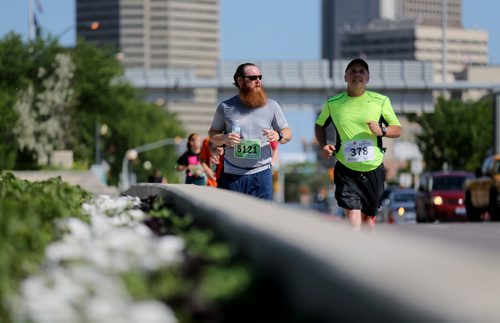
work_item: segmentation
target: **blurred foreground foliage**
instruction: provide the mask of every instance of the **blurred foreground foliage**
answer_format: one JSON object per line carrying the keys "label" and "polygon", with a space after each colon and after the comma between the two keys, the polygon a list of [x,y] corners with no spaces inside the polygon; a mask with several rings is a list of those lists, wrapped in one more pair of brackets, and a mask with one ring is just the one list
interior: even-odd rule
{"label": "blurred foreground foliage", "polygon": [[82,203],[91,198],[91,194],[78,187],[72,186],[58,178],[37,182],[30,182],[18,179],[11,173],[3,171],[0,175],[0,316],[3,322],[9,322],[8,298],[19,289],[19,283],[29,275],[38,271],[40,264],[43,259],[46,246],[60,237],[55,222],[60,219],[70,217],[82,217],[81,208]]}
{"label": "blurred foreground foliage", "polygon": [[[132,297],[137,300],[157,299],[164,302],[173,309],[179,322],[291,322],[301,322],[286,302],[284,288],[267,274],[248,261],[236,247],[218,237],[214,232],[195,223],[189,215],[177,215],[162,200],[153,198],[143,202],[143,210],[149,213],[146,223],[156,235],[177,235],[185,241],[184,259],[177,265],[157,270],[147,271],[136,269],[123,273],[122,278]],[[57,225],[60,220],[70,217],[76,217],[88,223],[90,218],[82,213],[82,204],[92,198],[91,194],[78,187],[72,186],[57,178],[39,182],[30,182],[18,179],[8,172],[2,172],[0,176],[0,316],[3,322],[12,322],[12,309],[17,305],[11,302],[19,292],[21,281],[31,275],[39,272],[48,245],[62,238],[62,234]]]}
{"label": "blurred foreground foliage", "polygon": [[132,295],[140,299],[152,298],[162,300],[172,308],[180,322],[196,323],[211,322],[239,322],[243,323],[258,322],[302,322],[295,311],[288,305],[283,286],[281,286],[265,272],[253,264],[233,245],[217,236],[214,232],[195,223],[189,215],[181,215],[174,213],[162,199],[152,197],[143,201],[143,208],[150,216],[147,225],[158,235],[174,234],[183,238],[186,244],[184,262],[178,266],[157,273],[133,272],[124,275],[124,279]]}

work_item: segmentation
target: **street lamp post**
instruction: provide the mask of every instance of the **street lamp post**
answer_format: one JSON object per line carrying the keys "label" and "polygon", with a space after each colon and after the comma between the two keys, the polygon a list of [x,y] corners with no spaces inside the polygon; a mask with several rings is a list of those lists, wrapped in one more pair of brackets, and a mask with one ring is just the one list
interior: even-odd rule
{"label": "street lamp post", "polygon": [[136,183],[131,183],[130,175],[128,167],[129,161],[134,160],[138,157],[138,154],[147,151],[151,150],[167,145],[176,145],[180,144],[183,139],[179,137],[173,138],[168,138],[133,148],[127,150],[122,161],[122,171],[120,175],[120,190],[123,191],[127,190],[131,185]]}
{"label": "street lamp post", "polygon": [[92,21],[90,22],[81,22],[67,27],[58,34],[57,33],[56,39],[60,39],[63,36],[68,32],[76,27],[82,27],[87,28],[91,30],[98,30],[100,27],[100,23],[97,21]]}

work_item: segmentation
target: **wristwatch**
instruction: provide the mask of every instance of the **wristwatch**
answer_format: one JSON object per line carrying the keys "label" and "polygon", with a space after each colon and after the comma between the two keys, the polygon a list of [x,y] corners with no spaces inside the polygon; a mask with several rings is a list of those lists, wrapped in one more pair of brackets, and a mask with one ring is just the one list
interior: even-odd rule
{"label": "wristwatch", "polygon": [[277,131],[279,137],[278,142],[282,140],[283,138],[283,133],[281,131]]}
{"label": "wristwatch", "polygon": [[383,125],[381,127],[382,134],[381,137],[385,137],[387,132],[387,128]]}

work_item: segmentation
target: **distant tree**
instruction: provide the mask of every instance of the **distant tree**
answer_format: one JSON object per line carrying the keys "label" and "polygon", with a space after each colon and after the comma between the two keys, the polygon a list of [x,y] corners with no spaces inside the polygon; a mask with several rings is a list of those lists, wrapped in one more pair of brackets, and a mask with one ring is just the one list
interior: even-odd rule
{"label": "distant tree", "polygon": [[14,128],[14,132],[17,136],[20,148],[33,151],[37,154],[38,160],[44,163],[48,163],[54,150],[61,149],[68,149],[66,142],[69,137],[69,122],[70,120],[68,112],[73,96],[73,91],[70,86],[70,82],[73,76],[74,67],[68,54],[56,53],[52,74],[45,77],[47,71],[43,66],[39,67],[38,77],[42,80],[40,89],[35,96],[32,84],[20,95],[14,107],[19,117],[17,124]]}
{"label": "distant tree", "polygon": [[327,174],[328,170],[319,164],[314,164],[307,162],[305,163],[299,163],[283,166],[285,169],[285,183],[286,187],[285,192],[285,202],[288,203],[298,202],[302,191],[305,190],[310,194],[313,199],[321,188],[329,188],[332,183],[331,182]]}
{"label": "distant tree", "polygon": [[[102,135],[100,141],[104,159],[111,165],[111,183],[117,183],[123,157],[128,149],[158,140],[184,135],[184,130],[174,115],[155,105],[146,102],[144,95],[124,80],[123,70],[112,49],[102,49],[80,40],[74,48],[65,48],[60,46],[56,39],[44,39],[40,38],[28,43],[23,43],[19,35],[10,34],[0,39],[0,169],[32,169],[37,167],[37,160],[49,155],[55,149],[73,149],[76,164],[88,168],[95,161],[96,136],[99,125],[107,125],[108,132]],[[151,162],[153,167],[161,169],[165,175],[173,174],[176,152],[172,146],[139,155]],[[139,175],[139,180],[147,180],[148,171],[138,166],[135,170]]]}
{"label": "distant tree", "polygon": [[413,116],[409,119],[416,122],[421,126],[421,133],[417,135],[416,142],[422,153],[427,170],[442,170],[445,164],[451,169],[460,169],[473,171],[479,166],[493,144],[493,106],[491,98],[486,98],[476,102],[464,102],[456,99],[448,100],[440,98],[433,113],[425,113],[418,116]]}
{"label": "distant tree", "polygon": [[[25,145],[21,147],[16,129],[20,116],[15,106],[24,101],[24,109],[32,110],[32,105],[36,100],[37,96],[42,90],[44,80],[51,77],[55,69],[54,58],[56,54],[65,51],[54,41],[47,41],[40,39],[24,44],[19,34],[10,33],[0,40],[0,116],[0,162],[0,168],[5,169],[33,169],[37,167],[37,152]],[[44,66],[44,73],[39,73]]]}
{"label": "distant tree", "polygon": [[[74,109],[72,117],[75,133],[73,147],[77,159],[91,161],[95,158],[95,133],[96,125],[106,124],[109,132],[101,138],[103,155],[111,166],[111,182],[117,183],[122,165],[122,159],[128,149],[166,138],[172,138],[178,136],[184,136],[184,130],[174,115],[155,105],[146,102],[143,94],[133,87],[123,79],[123,72],[120,62],[116,59],[112,48],[100,49],[89,43],[79,41],[73,52],[74,63],[76,67],[74,81],[75,97],[77,104]],[[139,157],[149,160],[155,167],[161,169],[166,176],[171,175],[174,168],[176,156],[174,147],[167,147],[160,149],[156,149]],[[146,181],[149,171],[137,166],[135,170],[138,174],[140,180]]]}
{"label": "distant tree", "polygon": [[20,37],[13,34],[8,34],[0,43],[0,141],[0,169],[14,169],[16,165],[17,153],[19,149],[12,125],[16,123],[18,117],[16,111],[12,109],[18,97],[18,93],[26,88],[28,84],[27,77],[29,73],[29,65],[25,63],[28,61],[28,52]]}

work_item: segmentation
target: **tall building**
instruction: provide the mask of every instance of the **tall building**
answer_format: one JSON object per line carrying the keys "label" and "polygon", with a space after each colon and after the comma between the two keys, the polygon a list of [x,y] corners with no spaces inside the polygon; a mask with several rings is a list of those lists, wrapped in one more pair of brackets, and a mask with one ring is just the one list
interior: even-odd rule
{"label": "tall building", "polygon": [[[375,20],[396,20],[404,18],[417,18],[425,25],[429,25],[440,26],[442,22],[443,4],[443,0],[322,0],[322,58],[331,60],[345,58],[342,55],[342,35],[346,32],[363,29],[366,25]],[[462,0],[447,0],[447,26],[456,28],[462,26]]]}
{"label": "tall building", "polygon": [[99,21],[100,29],[91,31],[78,29],[76,35],[87,40],[102,43],[107,43],[115,46],[126,68],[161,69],[192,69],[198,77],[214,77],[219,53],[219,0],[76,0],[76,16],[78,25],[91,21]]}
{"label": "tall building", "polygon": [[373,20],[380,18],[383,14],[380,0],[322,0],[322,58],[330,60],[341,58],[341,36],[344,30],[355,29],[361,28]]}
{"label": "tall building", "polygon": [[[77,26],[93,21],[100,22],[100,29],[90,31],[78,28],[77,36],[93,42],[112,45],[117,49],[117,55],[129,74],[138,75],[142,74],[168,76],[174,82],[178,75],[190,74],[199,79],[210,79],[215,78],[219,56],[219,0],[76,0],[76,10]],[[195,88],[189,93],[158,91],[154,93],[155,101],[166,109],[177,114],[187,132],[199,132],[203,137],[207,134],[215,109],[217,97],[217,89],[205,88]]]}
{"label": "tall building", "polygon": [[[442,27],[433,25],[426,25],[418,18],[408,18],[396,20],[376,20],[359,30],[345,31],[342,37],[342,43],[341,56],[347,58],[362,56],[374,60],[406,60],[429,61],[433,63],[434,69],[434,81],[441,81],[443,77],[443,40]],[[446,81],[454,81],[457,75],[463,71],[467,65],[486,65],[488,61],[488,35],[487,31],[466,29],[457,27],[448,27],[446,33]]]}
{"label": "tall building", "polygon": [[[442,24],[444,0],[395,0],[395,18],[420,18],[423,25],[433,25],[441,26]],[[462,0],[446,0],[447,4],[446,17],[446,22],[449,27],[462,27]]]}

